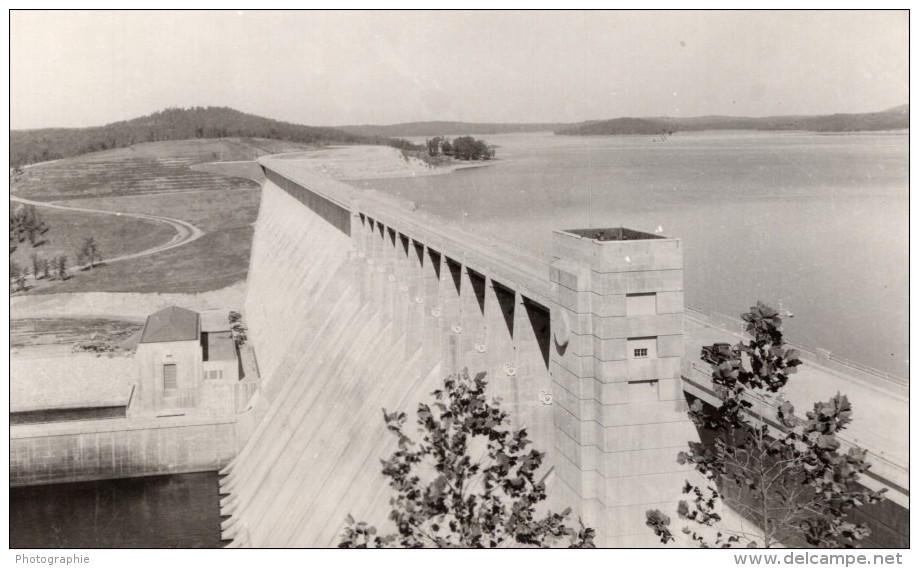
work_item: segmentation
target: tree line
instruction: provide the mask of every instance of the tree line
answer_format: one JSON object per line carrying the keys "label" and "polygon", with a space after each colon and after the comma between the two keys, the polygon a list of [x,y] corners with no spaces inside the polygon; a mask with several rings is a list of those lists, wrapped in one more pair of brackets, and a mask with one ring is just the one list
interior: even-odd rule
{"label": "tree line", "polygon": [[[30,275],[35,282],[41,279],[50,280],[66,280],[70,278],[70,258],[65,254],[60,254],[49,257],[43,257],[35,252],[31,252],[29,265],[23,266],[10,257],[10,292],[27,290],[27,279]],[[92,235],[84,239],[76,255],[76,267],[88,270],[95,268],[102,260],[101,249]],[[15,250],[11,248],[11,253]]]}
{"label": "tree line", "polygon": [[495,157],[495,152],[494,148],[489,146],[485,140],[478,140],[470,136],[464,136],[456,138],[452,140],[445,137],[438,136],[427,140],[425,146],[429,156],[434,157],[443,156],[447,156],[462,160],[489,160]]}
{"label": "tree line", "polygon": [[402,139],[352,134],[333,128],[307,126],[269,119],[241,112],[225,107],[194,107],[186,109],[171,108],[142,117],[98,127],[65,129],[61,128],[10,131],[10,166],[15,167],[27,164],[60,159],[103,150],[126,147],[139,143],[204,138],[248,137],[275,139],[307,144],[323,145],[330,144],[355,144],[388,145],[398,149],[423,150],[423,147]]}
{"label": "tree line", "polygon": [[21,205],[17,207],[10,207],[9,216],[9,242],[11,255],[22,244],[27,240],[32,247],[39,246],[42,242],[39,238],[49,230],[49,225],[42,219],[35,206],[31,205]]}
{"label": "tree line", "polygon": [[646,118],[623,117],[605,120],[597,120],[568,125],[555,129],[554,133],[558,135],[671,135],[676,132],[731,130],[782,131],[840,132],[877,131],[909,129],[909,104],[879,112],[806,116],[731,117],[725,116]]}

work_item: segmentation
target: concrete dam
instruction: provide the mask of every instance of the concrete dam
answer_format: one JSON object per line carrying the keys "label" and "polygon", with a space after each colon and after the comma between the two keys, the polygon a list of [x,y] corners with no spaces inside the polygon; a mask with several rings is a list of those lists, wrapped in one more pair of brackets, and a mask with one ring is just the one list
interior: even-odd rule
{"label": "concrete dam", "polygon": [[654,546],[657,540],[644,524],[647,508],[675,509],[687,471],[674,457],[697,434],[686,413],[680,375],[683,340],[682,248],[679,240],[619,228],[597,239],[596,231],[556,231],[553,261],[547,262],[505,248],[486,237],[447,228],[390,200],[317,175],[291,159],[263,158],[266,178],[251,258],[246,312],[263,379],[252,411],[254,430],[221,479],[223,535],[235,547],[335,547],[348,513],[384,528],[389,510],[390,491],[379,465],[395,448],[395,440],[384,428],[381,409],[413,411],[449,375],[468,367],[470,374],[486,371],[491,395],[501,398],[516,427],[526,427],[536,448],[547,453],[543,468],[552,510],[568,507],[598,532],[597,543],[604,546]]}
{"label": "concrete dam", "polygon": [[[391,492],[379,463],[396,449],[395,438],[386,431],[381,410],[406,412],[413,426],[415,408],[451,374],[487,372],[489,395],[500,398],[515,428],[525,427],[538,450],[546,452],[543,474],[552,511],[568,508],[596,531],[598,547],[650,547],[660,543],[644,523],[647,509],[674,512],[690,468],[676,464],[676,454],[700,436],[687,416],[684,391],[707,401],[711,379],[690,360],[699,353],[698,342],[726,332],[684,311],[682,241],[623,228],[556,230],[549,259],[512,249],[488,235],[470,233],[414,210],[411,204],[332,180],[294,159],[266,157],[260,160],[265,177],[252,251],[245,312],[263,381],[246,416],[246,444],[221,474],[222,536],[234,547],[328,547],[337,545],[348,513],[387,532]],[[881,419],[864,421],[857,442],[873,450],[871,488],[888,487],[890,500],[861,512],[882,547],[908,544],[908,452],[882,433],[906,428],[897,421],[908,415],[908,386],[869,386],[865,392],[887,410]],[[846,374],[816,366],[830,384]]]}

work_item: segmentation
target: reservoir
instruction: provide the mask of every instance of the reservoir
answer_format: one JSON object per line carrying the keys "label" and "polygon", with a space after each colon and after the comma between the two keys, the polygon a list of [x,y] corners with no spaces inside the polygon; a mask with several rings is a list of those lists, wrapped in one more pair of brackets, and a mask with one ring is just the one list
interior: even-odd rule
{"label": "reservoir", "polygon": [[498,162],[488,167],[464,169],[450,175],[350,182],[411,200],[418,210],[442,217],[445,222],[548,257],[552,229],[620,226],[677,237],[684,243],[686,305],[737,317],[759,300],[794,312],[785,324],[786,339],[903,377],[908,376],[908,136],[904,133],[699,132],[660,136],[570,137],[545,133],[478,136],[497,146]]}
{"label": "reservoir", "polygon": [[198,473],[10,488],[10,548],[213,548],[221,546],[218,486],[217,472]]}

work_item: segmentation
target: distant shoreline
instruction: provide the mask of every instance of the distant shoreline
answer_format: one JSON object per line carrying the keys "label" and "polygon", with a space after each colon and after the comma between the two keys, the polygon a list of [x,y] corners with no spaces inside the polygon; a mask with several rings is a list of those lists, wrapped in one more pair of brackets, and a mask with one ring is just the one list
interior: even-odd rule
{"label": "distant shoreline", "polygon": [[402,152],[392,147],[359,145],[349,146],[344,145],[321,149],[276,156],[272,159],[300,160],[317,173],[343,181],[350,181],[416,177],[421,176],[446,175],[460,170],[489,166],[504,161],[500,159],[471,162],[457,161],[440,166],[433,166],[418,158],[402,156]]}
{"label": "distant shoreline", "polygon": [[[689,134],[734,133],[794,134],[823,135],[830,136],[853,135],[888,135],[909,136],[909,129],[860,130],[840,131],[830,131],[771,129],[751,129],[716,129],[675,131],[667,136],[685,135]],[[611,133],[607,134],[595,133],[586,133],[580,134],[548,132],[554,136],[583,137],[661,137],[663,133]]]}

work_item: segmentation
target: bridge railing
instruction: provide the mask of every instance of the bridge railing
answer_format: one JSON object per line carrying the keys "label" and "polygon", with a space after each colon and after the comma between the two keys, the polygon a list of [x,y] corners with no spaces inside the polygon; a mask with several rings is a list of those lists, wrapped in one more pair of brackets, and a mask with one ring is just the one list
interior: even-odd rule
{"label": "bridge railing", "polygon": [[[416,210],[399,198],[373,191],[364,192],[354,187],[319,174],[296,161],[268,157],[260,159],[267,177],[332,223],[336,223],[336,215],[326,215],[326,201],[344,211],[362,214],[417,242],[423,243],[477,271],[492,277],[540,303],[546,303],[550,287],[548,259],[521,248],[508,252],[504,242],[489,234],[482,234],[453,225],[447,226],[441,218]],[[350,218],[339,223],[342,230],[350,226]]]}
{"label": "bridge railing", "polygon": [[[838,437],[844,448],[857,447],[867,451],[872,468],[865,476],[875,479],[892,488],[908,493],[909,466],[907,462],[885,453],[862,445],[859,440],[846,433],[840,433]],[[690,394],[698,395],[695,391],[701,391],[709,404],[714,404],[717,397],[711,379],[711,367],[707,364],[701,365],[693,361],[684,362],[682,373],[684,381],[690,381],[695,388],[690,390]],[[783,432],[786,428],[777,422],[777,407],[784,400],[779,396],[761,395],[748,392],[744,394],[759,410],[753,412],[754,416],[766,420],[770,426]]]}
{"label": "bridge railing", "polygon": [[[852,375],[854,370],[857,377],[875,385],[908,397],[909,383],[907,379],[846,358],[837,356],[824,349],[807,347],[796,343],[788,342],[786,344],[801,352],[803,360],[820,365],[836,371]],[[743,320],[701,308],[687,305],[683,308],[686,314],[702,321],[707,324],[720,328],[732,334],[740,336],[744,334],[745,323]]]}

